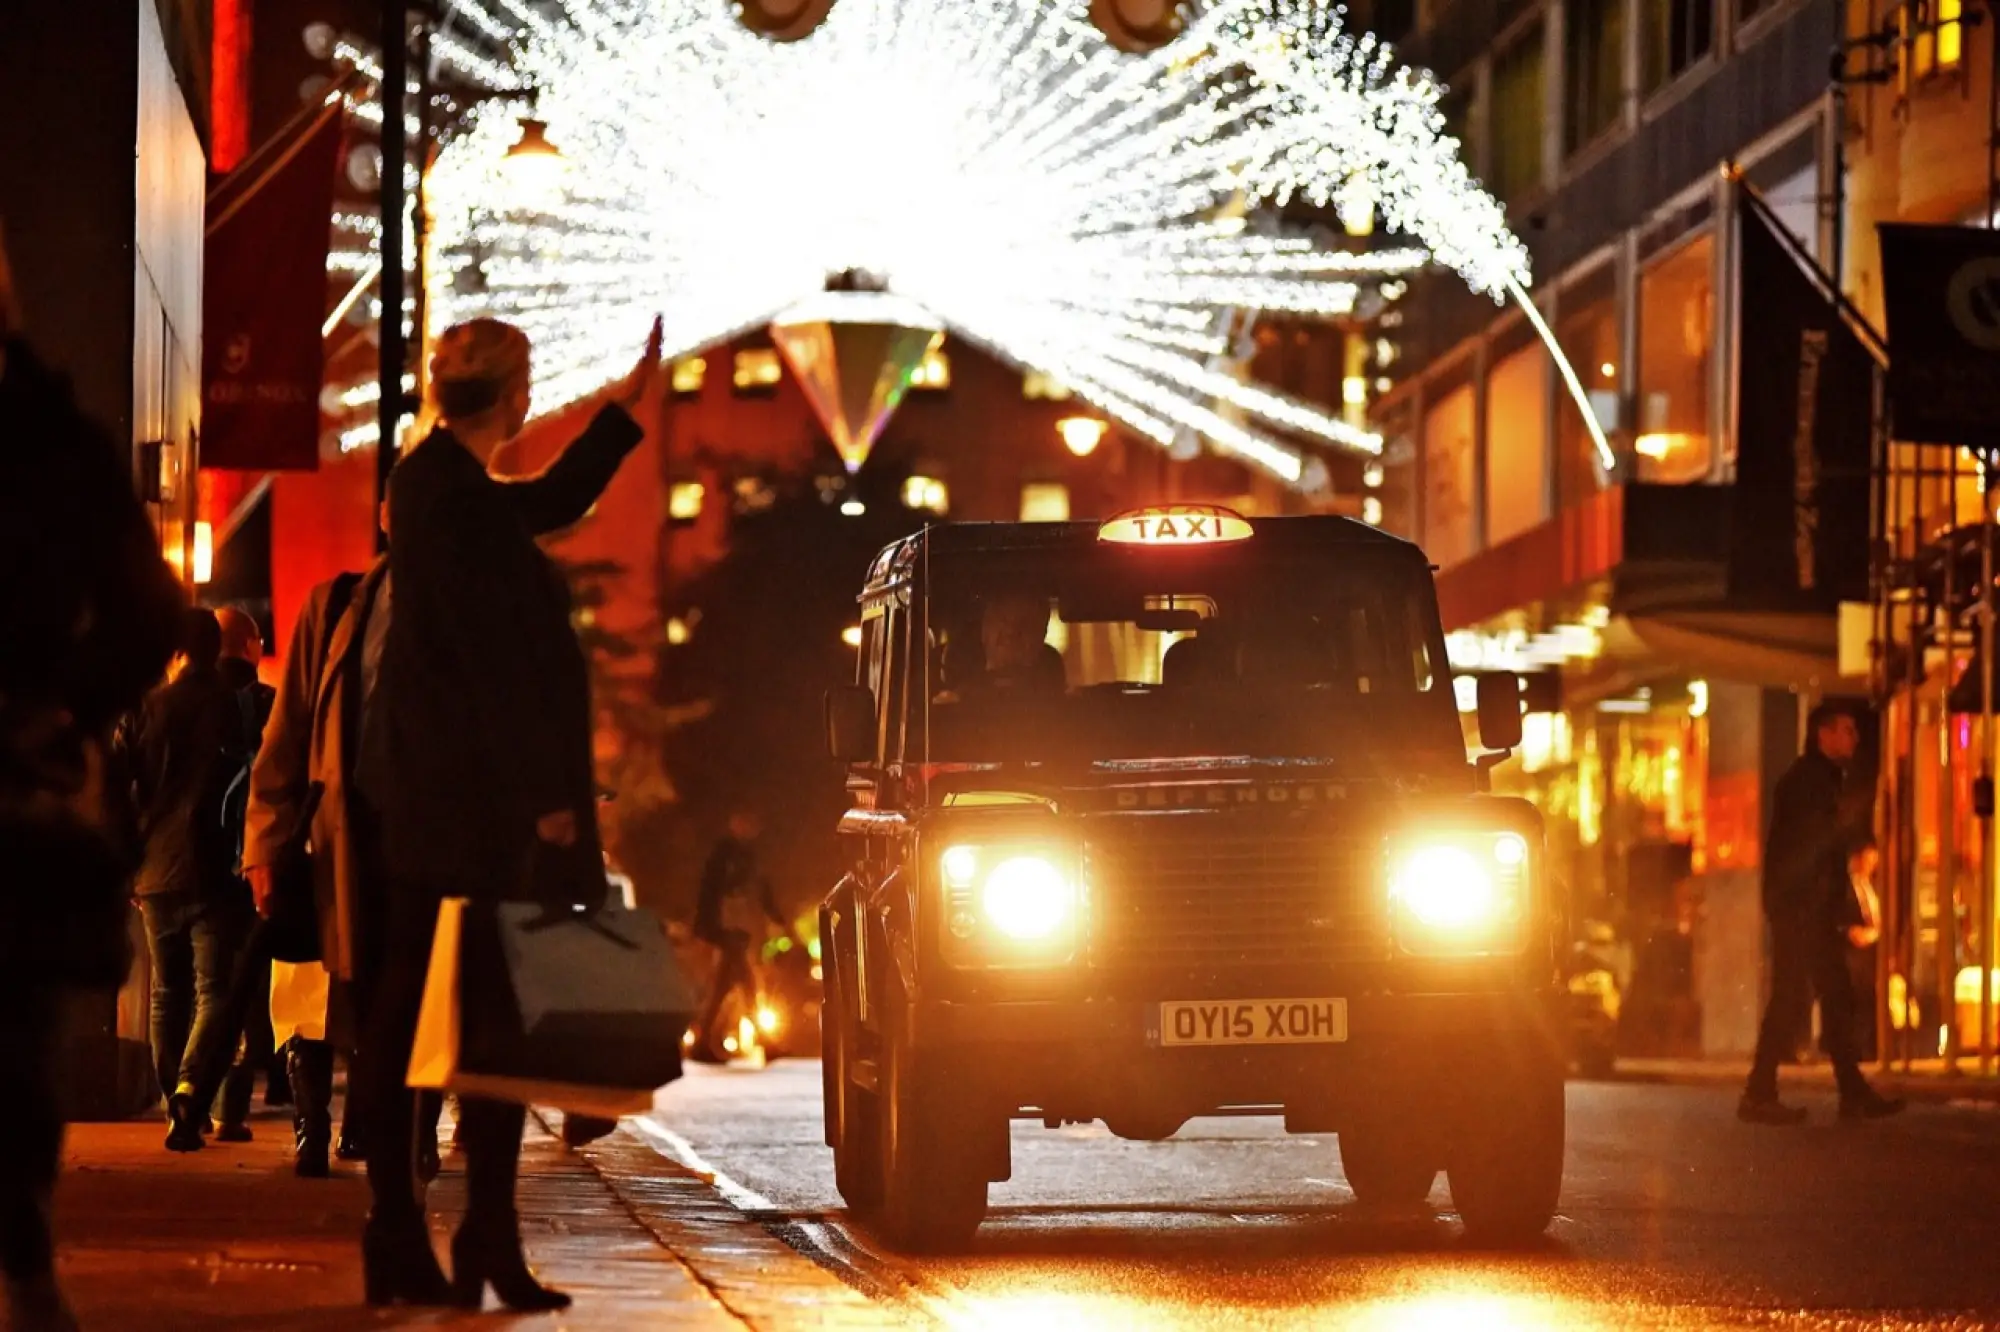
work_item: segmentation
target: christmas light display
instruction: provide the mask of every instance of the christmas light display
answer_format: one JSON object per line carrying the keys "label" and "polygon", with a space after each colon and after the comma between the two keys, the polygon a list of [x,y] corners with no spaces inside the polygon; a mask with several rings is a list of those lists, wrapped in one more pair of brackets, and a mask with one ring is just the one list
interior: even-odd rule
{"label": "christmas light display", "polygon": [[[432,46],[457,76],[490,87],[534,88],[533,112],[568,163],[558,180],[526,192],[503,169],[524,107],[500,99],[478,106],[428,174],[434,228],[429,303],[437,323],[490,314],[521,325],[537,344],[537,406],[552,408],[597,389],[623,367],[655,310],[665,313],[669,354],[686,354],[758,327],[849,273],[921,307],[952,333],[1059,383],[1125,426],[1164,445],[1191,433],[1297,484],[1324,475],[1289,436],[1375,452],[1382,442],[1331,412],[1240,376],[1243,312],[1338,318],[1421,264],[1435,260],[1498,301],[1527,283],[1527,252],[1457,157],[1429,77],[1396,65],[1386,45],[1342,29],[1340,10],[1324,0],[1206,0],[1177,39],[1145,55],[1117,51],[1088,20],[1088,0],[838,0],[825,22],[802,41],[774,43],[737,23],[728,0],[470,0],[455,7],[465,26],[513,51],[508,67],[461,41]],[[1326,229],[1287,229],[1278,208],[1292,201],[1380,219],[1406,244],[1357,255]]]}

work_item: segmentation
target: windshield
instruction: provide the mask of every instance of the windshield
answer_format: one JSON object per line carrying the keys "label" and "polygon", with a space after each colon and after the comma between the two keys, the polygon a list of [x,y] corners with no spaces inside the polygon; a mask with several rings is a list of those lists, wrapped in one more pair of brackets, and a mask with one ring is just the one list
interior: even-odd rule
{"label": "windshield", "polygon": [[1365,552],[1291,552],[1264,559],[1245,549],[1189,552],[1098,550],[1084,557],[1071,550],[935,562],[930,582],[927,680],[910,693],[929,700],[929,758],[938,762],[1093,761],[1218,757],[1323,761],[1349,770],[1463,765],[1463,744],[1436,634],[1429,581],[1419,566]]}

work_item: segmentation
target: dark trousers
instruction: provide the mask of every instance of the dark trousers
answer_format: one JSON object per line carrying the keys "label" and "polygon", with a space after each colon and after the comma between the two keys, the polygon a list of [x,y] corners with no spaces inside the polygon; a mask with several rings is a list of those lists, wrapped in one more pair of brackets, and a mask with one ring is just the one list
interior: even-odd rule
{"label": "dark trousers", "polygon": [[248,942],[252,920],[245,907],[205,895],[174,893],[141,898],[152,968],[150,1036],[156,1071],[164,1097],[184,1089],[203,1089],[204,1097],[213,1095],[213,1083],[203,1077],[205,1070],[223,1066],[240,1033],[231,1002],[241,951]]}
{"label": "dark trousers", "polygon": [[698,1037],[712,1054],[720,1055],[722,1038],[728,1034],[715,1029],[728,996],[740,990],[754,992],[754,978],[749,955],[750,940],[747,932],[730,930],[705,937],[717,948],[717,956],[706,995],[695,1028]]}
{"label": "dark trousers", "polygon": [[222,1081],[220,1117],[224,1123],[241,1124],[248,1118],[256,1077],[262,1072],[269,1086],[286,1076],[283,1063],[277,1058],[270,1009],[271,969],[272,959],[268,948],[256,941],[239,953],[239,967],[232,989],[230,1026],[241,1033],[241,1044]]}
{"label": "dark trousers", "polygon": [[44,987],[0,983],[0,1092],[0,1272],[10,1284],[46,1280],[53,1275],[54,1251],[51,1227],[51,1206],[64,1130],[56,1096],[60,1009],[58,991]]}
{"label": "dark trousers", "polygon": [[[387,925],[356,989],[365,1017],[350,1093],[362,1132],[374,1215],[390,1225],[421,1218],[415,1163],[420,1098],[407,1086],[406,1077],[416,1032],[437,909],[435,897],[415,890],[401,894],[389,906]],[[460,1097],[457,1137],[465,1158],[467,1201],[465,1228],[513,1227],[515,1215],[514,1195],[526,1107],[474,1097]],[[436,1102],[425,1096],[426,1112],[434,1118]]]}
{"label": "dark trousers", "polygon": [[1862,1096],[1869,1090],[1858,1063],[1855,995],[1842,937],[1826,922],[1771,921],[1771,986],[1746,1095],[1756,1100],[1774,1100],[1777,1095],[1777,1068],[1790,1050],[1796,1035],[1797,1013],[1809,1010],[1815,995],[1820,1003],[1822,1032],[1842,1098]]}

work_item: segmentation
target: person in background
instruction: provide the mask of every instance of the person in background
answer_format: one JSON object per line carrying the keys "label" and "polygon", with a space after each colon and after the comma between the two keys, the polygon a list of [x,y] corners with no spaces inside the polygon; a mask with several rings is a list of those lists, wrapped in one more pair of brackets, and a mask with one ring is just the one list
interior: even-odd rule
{"label": "person in background", "polygon": [[1842,803],[1847,769],[1859,745],[1859,728],[1852,714],[1824,703],[1808,716],[1806,749],[1776,784],[1764,858],[1763,905],[1770,929],[1771,987],[1752,1070],[1738,1108],[1739,1119],[1755,1124],[1796,1125],[1808,1118],[1805,1109],[1785,1105],[1778,1099],[1777,1068],[1795,1027],[1795,1015],[1817,994],[1839,1092],[1842,1119],[1874,1119],[1899,1113],[1904,1103],[1877,1094],[1862,1075],[1856,1050],[1855,996],[1845,956],[1846,928],[1856,920],[1855,895],[1846,858],[1856,830]]}
{"label": "person in background", "polygon": [[[283,1057],[276,1049],[269,1004],[271,958],[266,954],[244,955],[239,960],[244,971],[235,980],[235,993],[240,1004],[241,1045],[221,1085],[217,1141],[250,1141],[251,1134],[247,1121],[256,1078],[261,1072],[266,1081],[265,1104],[274,1108],[291,1104],[289,1081]],[[215,612],[222,631],[222,656],[217,670],[236,695],[245,730],[245,756],[255,755],[273,708],[276,690],[259,680],[258,667],[264,653],[261,631],[252,617],[236,607],[221,607]],[[225,821],[232,847],[242,846],[249,770],[247,757],[231,784],[225,806]]]}
{"label": "person in background", "polygon": [[191,608],[183,617],[179,654],[169,682],[148,696],[122,735],[144,849],[135,889],[144,915],[152,962],[151,1039],[156,1068],[169,1116],[168,1150],[199,1151],[208,1114],[204,1070],[219,1067],[237,1038],[227,997],[251,923],[249,897],[235,874],[234,848],[227,839],[223,812],[228,786],[246,760],[246,739],[239,699],[218,671],[223,636],[214,612]]}
{"label": "person in background", "polygon": [[115,990],[127,976],[130,853],[109,804],[117,795],[105,778],[111,729],[165,673],[185,600],[130,483],[130,472],[112,435],[81,413],[67,382],[41,362],[22,336],[11,293],[4,243],[0,243],[0,866],[0,1134],[0,1323],[15,1332],[72,1332],[76,1325],[55,1276],[52,1212],[64,1130],[58,1098],[61,1007],[69,990]]}
{"label": "person in background", "polygon": [[568,587],[533,537],[580,521],[644,434],[633,417],[657,370],[663,331],[656,319],[641,361],[583,433],[545,473],[527,482],[502,483],[487,471],[491,458],[526,423],[531,399],[530,345],[520,329],[483,318],[446,330],[437,341],[429,380],[440,423],[399,464],[390,482],[390,563],[396,603],[363,729],[357,785],[381,818],[386,892],[365,906],[355,962],[366,1008],[354,1094],[362,1103],[372,1205],[362,1242],[368,1302],[478,1307],[489,1283],[504,1304],[518,1311],[561,1309],[570,1298],[536,1282],[522,1254],[514,1192],[525,1109],[477,1097],[461,1097],[457,1136],[466,1157],[467,1214],[452,1244],[453,1276],[447,1283],[434,1255],[411,1173],[412,1101],[405,1082],[440,903],[444,898],[600,903],[608,891],[596,821],[588,666],[572,626]]}
{"label": "person in background", "polygon": [[747,807],[731,814],[725,834],[717,841],[706,863],[700,884],[693,933],[716,949],[716,959],[702,1007],[695,1024],[696,1042],[692,1054],[701,1062],[722,1063],[728,1057],[721,1044],[724,1034],[716,1029],[725,1002],[732,994],[753,990],[752,948],[767,921],[788,937],[793,929],[775,902],[769,879],[758,872],[756,843],[762,832],[761,818]]}

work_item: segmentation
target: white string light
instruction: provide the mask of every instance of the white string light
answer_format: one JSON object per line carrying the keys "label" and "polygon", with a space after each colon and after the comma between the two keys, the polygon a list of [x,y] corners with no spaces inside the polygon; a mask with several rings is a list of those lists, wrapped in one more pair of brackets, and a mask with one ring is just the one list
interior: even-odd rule
{"label": "white string light", "polygon": [[[1183,37],[1146,56],[1117,52],[1086,20],[1087,0],[839,0],[820,29],[798,43],[774,44],[742,28],[723,0],[569,0],[557,10],[511,0],[466,0],[453,11],[482,34],[515,34],[510,69],[453,40],[433,49],[489,86],[527,86],[569,168],[557,186],[524,196],[502,168],[520,108],[480,105],[428,178],[437,244],[430,297],[442,323],[488,313],[520,325],[537,344],[537,406],[551,408],[590,394],[624,367],[653,312],[665,312],[669,355],[687,354],[761,325],[849,270],[865,271],[961,337],[1049,378],[1163,446],[1189,431],[1294,483],[1310,475],[1301,449],[1248,423],[1375,453],[1381,441],[1332,412],[1242,380],[1225,359],[1228,328],[1243,309],[1335,318],[1432,258],[1496,300],[1527,277],[1526,251],[1459,161],[1428,76],[1396,67],[1386,45],[1346,32],[1328,0],[1203,0]],[[1323,233],[1248,226],[1245,214],[1295,199],[1341,212],[1369,209],[1413,245],[1357,256]]]}

